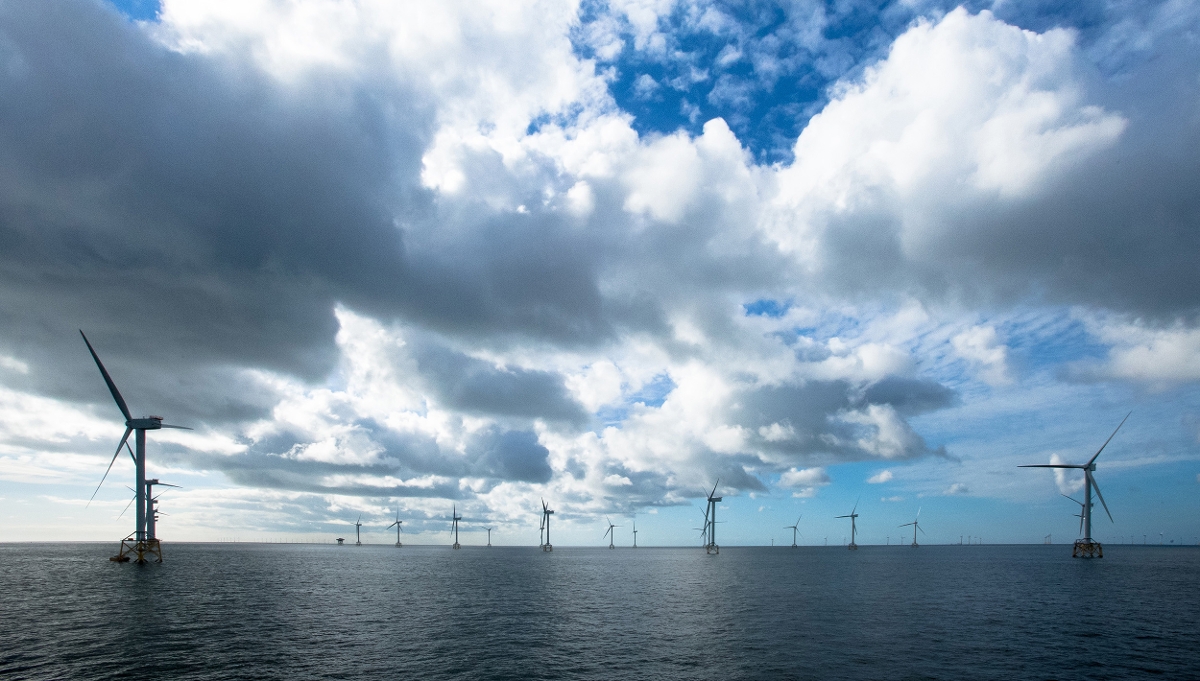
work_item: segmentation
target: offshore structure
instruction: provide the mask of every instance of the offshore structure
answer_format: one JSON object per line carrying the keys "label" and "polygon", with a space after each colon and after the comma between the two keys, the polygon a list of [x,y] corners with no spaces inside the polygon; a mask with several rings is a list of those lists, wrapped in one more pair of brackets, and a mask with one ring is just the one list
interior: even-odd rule
{"label": "offshore structure", "polygon": [[[542,520],[540,526],[540,532],[539,536],[540,542],[540,548],[545,552],[551,552],[553,547],[550,541],[550,517],[556,511],[549,509],[543,497],[542,501]],[[541,537],[544,530],[544,541]]]}
{"label": "offshore structure", "polygon": [[1084,500],[1081,504],[1081,523],[1084,536],[1074,542],[1072,556],[1080,558],[1103,558],[1103,546],[1091,538],[1093,505],[1092,496],[1093,489],[1112,523],[1114,522],[1092,473],[1096,470],[1095,461],[1133,412],[1129,412],[1097,452],[1084,464],[1045,464],[1023,465],[1018,467],[1065,469],[1078,469],[1084,472]]}
{"label": "offshore structure", "polygon": [[154,496],[153,491],[153,486],[173,487],[177,488],[180,486],[161,482],[157,479],[151,479],[146,481],[146,496],[148,508],[146,512],[147,522],[146,535],[147,533],[147,540],[157,543],[156,530],[157,521],[160,514],[158,507],[158,497]]}
{"label": "offshore structure", "polygon": [[485,528],[488,534],[487,544],[488,548],[492,546],[490,539],[490,532],[495,528],[493,528],[487,527],[489,528]]}
{"label": "offshore structure", "polygon": [[456,513],[456,505],[452,507],[452,531],[454,538],[454,542],[452,546],[453,549],[457,550],[461,548],[458,539],[458,522],[463,518]]}
{"label": "offshore structure", "polygon": [[385,529],[389,529],[394,526],[395,526],[397,530],[397,540],[395,546],[399,548],[403,546],[401,541],[400,534],[402,530],[401,526],[403,521],[399,519],[399,507],[397,510],[396,520]]}
{"label": "offshore structure", "polygon": [[802,515],[798,517],[796,524],[789,526],[784,526],[784,529],[793,529],[793,542],[791,546],[793,549],[798,547],[796,539],[798,532],[798,525],[801,518],[802,520]]}
{"label": "offshore structure", "polygon": [[[919,546],[917,540],[917,532],[919,528],[919,523],[918,525],[920,511],[920,507],[916,516],[913,522],[901,525],[898,527],[906,527],[911,525],[914,529],[913,541],[911,546],[915,548]],[[923,530],[919,530],[923,534],[925,534]]]}
{"label": "offshore structure", "polygon": [[362,525],[361,520],[361,514],[355,523],[356,533],[356,546],[362,546],[361,542],[360,529]]}
{"label": "offshore structure", "polygon": [[155,518],[154,501],[150,491],[153,484],[161,484],[156,480],[148,486],[146,476],[146,431],[168,428],[192,430],[186,427],[164,424],[162,416],[150,416],[134,419],[125,401],[85,334],[80,330],[81,335],[102,376],[125,420],[126,430],[100,482],[88,503],[95,497],[123,448],[128,448],[128,438],[135,432],[135,450],[130,450],[135,469],[135,495],[136,515],[134,532],[122,540],[118,555],[109,558],[115,562],[128,562],[132,560],[139,564],[145,564],[150,556],[154,556],[157,562],[162,562],[161,544],[155,534]]}
{"label": "offshore structure", "polygon": [[615,549],[614,541],[615,535],[614,528],[619,527],[611,523],[611,521],[606,515],[606,521],[608,524],[608,528],[604,536],[605,537],[610,538],[610,542],[609,549]]}
{"label": "offshore structure", "polygon": [[715,496],[715,491],[719,483],[719,478],[714,485],[713,489],[707,496],[707,507],[705,513],[705,523],[701,533],[705,536],[705,546],[706,554],[713,555],[719,554],[719,546],[716,542],[715,536],[716,514],[717,504],[724,498]]}
{"label": "offshore structure", "polygon": [[840,516],[836,516],[836,518],[850,518],[852,523],[852,532],[850,542],[847,548],[850,550],[856,550],[858,547],[855,542],[856,526],[856,519],[859,515],[856,513],[857,501],[850,514]]}
{"label": "offshore structure", "polygon": [[637,548],[637,533],[638,531],[636,527],[636,518],[633,518],[632,520],[633,530],[632,528],[633,538],[633,544],[632,548]]}

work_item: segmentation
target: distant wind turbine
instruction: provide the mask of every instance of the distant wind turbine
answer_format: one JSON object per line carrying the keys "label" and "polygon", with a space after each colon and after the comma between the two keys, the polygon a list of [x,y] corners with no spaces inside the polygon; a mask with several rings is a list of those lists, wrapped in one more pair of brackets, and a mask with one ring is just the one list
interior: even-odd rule
{"label": "distant wind turbine", "polygon": [[1103,558],[1102,545],[1091,538],[1092,522],[1092,491],[1094,490],[1104,509],[1110,518],[1110,522],[1114,522],[1093,475],[1096,469],[1095,461],[1133,412],[1129,412],[1105,442],[1086,464],[1044,464],[1024,465],[1019,467],[1066,469],[1078,469],[1084,471],[1085,485],[1084,501],[1081,503],[1082,509],[1083,538],[1075,541],[1073,548],[1072,557],[1095,558]]}
{"label": "distant wind turbine", "polygon": [[856,512],[857,500],[852,510],[851,514],[840,516],[836,516],[836,518],[850,518],[852,522],[852,532],[848,549],[855,550],[858,548],[855,542],[856,526],[856,519],[858,515]]}
{"label": "distant wind turbine", "polygon": [[554,510],[549,509],[543,497],[542,502],[542,521],[541,525],[544,530],[545,538],[541,545],[543,552],[552,552],[553,547],[550,541],[550,516],[554,514]]}
{"label": "distant wind turbine", "polygon": [[713,489],[708,495],[707,493],[707,500],[708,504],[705,513],[705,523],[703,531],[707,531],[706,545],[705,543],[706,554],[714,555],[719,554],[719,547],[716,542],[715,537],[716,513],[717,505],[724,498],[715,496],[715,491],[719,483],[719,477]]}
{"label": "distant wind turbine", "polygon": [[495,528],[487,527],[489,528],[485,528],[488,534],[487,545],[489,547],[492,545],[490,539],[490,532]]}
{"label": "distant wind turbine", "polygon": [[606,515],[606,521],[608,524],[608,528],[603,536],[604,537],[610,538],[610,542],[609,549],[616,549],[613,540],[615,539],[615,535],[614,528],[619,527],[619,526],[612,524],[610,519]]}
{"label": "distant wind turbine", "polygon": [[397,508],[396,518],[394,522],[387,527],[387,530],[394,526],[397,530],[397,540],[395,546],[398,547],[402,547],[400,535],[402,530],[401,526],[403,521],[399,519],[399,508]]}
{"label": "distant wind turbine", "polygon": [[130,434],[136,432],[135,439],[136,453],[130,450],[135,466],[135,476],[136,516],[134,533],[123,540],[118,555],[111,558],[116,562],[129,562],[131,554],[137,563],[145,563],[148,555],[153,554],[158,562],[162,562],[161,546],[158,539],[147,535],[148,511],[153,506],[146,492],[146,431],[167,428],[192,430],[187,427],[165,424],[161,416],[150,416],[134,419],[125,401],[85,334],[80,330],[81,335],[103,378],[125,420],[126,430],[100,482],[88,503],[95,497],[124,446],[126,449]]}
{"label": "distant wind turbine", "polygon": [[[911,525],[914,529],[913,541],[911,547],[918,547],[917,536],[917,531],[920,529],[918,524],[920,512],[921,509],[919,507],[916,517],[913,522],[901,525],[898,527],[906,527]],[[923,534],[925,534],[923,530],[919,530]]]}
{"label": "distant wind turbine", "polygon": [[793,529],[793,541],[792,548],[797,548],[798,547],[796,539],[798,532],[798,528],[799,520],[802,519],[802,515],[798,517],[796,524],[789,526],[784,526],[784,529]]}
{"label": "distant wind turbine", "polygon": [[637,535],[638,531],[636,527],[636,516],[632,520],[633,527],[632,531],[633,537],[633,548],[637,549]]}
{"label": "distant wind turbine", "polygon": [[356,531],[356,546],[361,546],[361,540],[360,529],[362,525],[361,520],[361,513],[355,523]]}
{"label": "distant wind turbine", "polygon": [[456,504],[452,508],[452,532],[454,536],[454,542],[452,546],[453,549],[457,550],[461,548],[458,539],[458,523],[463,518],[456,513]]}

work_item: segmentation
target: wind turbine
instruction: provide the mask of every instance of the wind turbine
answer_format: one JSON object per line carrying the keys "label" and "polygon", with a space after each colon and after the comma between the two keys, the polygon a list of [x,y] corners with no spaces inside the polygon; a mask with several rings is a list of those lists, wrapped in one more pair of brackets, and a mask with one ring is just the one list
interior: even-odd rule
{"label": "wind turbine", "polygon": [[[913,522],[901,525],[898,527],[906,527],[910,525],[914,527],[914,538],[911,547],[918,547],[917,538],[917,531],[920,529],[918,521],[919,521],[920,507],[916,516]],[[923,534],[925,534],[923,530],[919,531]]]}
{"label": "wind turbine", "polygon": [[852,532],[850,542],[847,549],[854,550],[858,548],[855,542],[856,526],[856,519],[859,515],[856,513],[857,501],[856,501],[851,514],[840,516],[836,516],[836,518],[850,518],[852,522]]}
{"label": "wind turbine", "polygon": [[637,548],[636,536],[638,531],[636,528],[636,516],[632,520],[633,527],[632,531],[633,535],[633,548]]}
{"label": "wind turbine", "polygon": [[122,540],[119,554],[110,559],[117,562],[128,562],[132,553],[137,563],[145,563],[147,554],[154,554],[158,562],[162,562],[161,547],[158,539],[147,535],[147,512],[151,505],[146,492],[146,431],[167,428],[191,430],[187,427],[165,424],[161,416],[150,416],[134,419],[125,401],[85,334],[79,330],[117,405],[125,419],[126,430],[100,482],[88,503],[93,499],[105,480],[122,448],[126,447],[130,434],[136,432],[135,439],[136,453],[131,451],[135,466],[136,521],[134,533]]}
{"label": "wind turbine", "polygon": [[541,500],[543,509],[542,514],[542,527],[545,533],[545,537],[544,541],[541,545],[543,552],[551,552],[553,549],[550,539],[550,517],[556,511],[549,509],[544,499]]}
{"label": "wind turbine", "polygon": [[452,521],[453,525],[452,530],[454,537],[454,542],[452,548],[456,550],[460,549],[461,547],[458,541],[458,522],[463,518],[456,513],[456,504],[452,508]]}
{"label": "wind turbine", "polygon": [[355,524],[356,530],[356,546],[362,546],[361,542],[360,529],[362,525],[361,520],[361,513],[358,519]]}
{"label": "wind turbine", "polygon": [[158,479],[151,479],[146,481],[146,493],[147,507],[146,512],[147,526],[146,532],[148,541],[153,541],[157,542],[156,533],[156,522],[160,514],[157,508],[157,503],[158,499],[153,493],[153,486],[160,486],[180,488],[173,484],[160,482]]}
{"label": "wind turbine", "polygon": [[722,501],[722,497],[715,497],[715,491],[719,483],[719,477],[713,489],[708,495],[707,493],[707,500],[708,504],[705,513],[705,522],[704,529],[707,533],[705,548],[707,554],[719,554],[719,547],[715,540],[716,509],[719,502]]}
{"label": "wind turbine", "polygon": [[403,521],[399,520],[399,509],[398,507],[395,521],[386,528],[389,529],[394,526],[397,530],[397,538],[396,547],[402,547],[401,539],[400,534],[402,530],[401,526]]}
{"label": "wind turbine", "polygon": [[489,548],[491,545],[490,536],[490,532],[495,528],[484,528],[486,529],[488,534],[487,545]]}
{"label": "wind turbine", "polygon": [[1063,496],[1081,506],[1081,512],[1078,514],[1073,514],[1080,519],[1080,526],[1078,532],[1080,534],[1082,534],[1083,528],[1083,520],[1084,516],[1083,509],[1084,504],[1070,496],[1064,494]]}
{"label": "wind turbine", "polygon": [[1091,538],[1092,522],[1092,494],[1093,488],[1111,522],[1114,522],[1092,473],[1096,470],[1095,461],[1133,412],[1129,412],[1105,442],[1086,464],[1045,464],[1023,465],[1019,467],[1066,469],[1079,469],[1084,472],[1085,482],[1085,493],[1082,505],[1082,520],[1084,537],[1074,542],[1072,557],[1103,558],[1102,545]]}
{"label": "wind turbine", "polygon": [[802,519],[802,515],[798,517],[796,524],[792,526],[784,526],[784,529],[793,529],[793,542],[792,547],[797,549],[796,537],[798,533],[798,528],[799,520]]}
{"label": "wind turbine", "polygon": [[615,535],[614,528],[620,527],[612,524],[610,519],[606,515],[606,521],[608,524],[608,528],[603,536],[610,538],[610,542],[609,549],[616,549],[613,540],[615,539]]}

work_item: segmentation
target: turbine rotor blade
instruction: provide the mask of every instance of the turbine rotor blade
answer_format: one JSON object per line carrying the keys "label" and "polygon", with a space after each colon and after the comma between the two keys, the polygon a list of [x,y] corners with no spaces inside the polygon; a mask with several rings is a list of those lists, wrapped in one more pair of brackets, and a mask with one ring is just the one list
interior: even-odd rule
{"label": "turbine rotor blade", "polygon": [[123,517],[124,513],[128,511],[128,510],[132,504],[136,499],[136,493],[130,500],[126,507],[125,507],[121,513],[117,518],[119,520]]}
{"label": "turbine rotor blade", "polygon": [[127,421],[132,419],[130,412],[124,400],[112,379],[88,340],[80,329],[81,336],[82,336],[109,389],[120,410],[125,417]]}
{"label": "turbine rotor blade", "polygon": [[1034,464],[1032,465],[1019,465],[1018,467],[1050,468],[1069,469],[1081,469],[1085,467],[1084,465],[1060,464]]}
{"label": "turbine rotor blade", "polygon": [[1131,410],[1117,427],[1106,441],[1091,459],[1087,462],[1090,466],[1096,459],[1107,445],[1113,438],[1127,419],[1128,419],[1132,412]]}
{"label": "turbine rotor blade", "polygon": [[128,438],[133,429],[128,427],[111,460],[101,480],[93,494],[89,499],[88,504],[84,506],[86,508],[95,497],[111,469],[123,446],[126,446]]}
{"label": "turbine rotor blade", "polygon": [[1085,471],[1085,473],[1090,480],[1093,488],[1095,489],[1097,496],[1109,517],[1111,522],[1115,524],[1115,520],[1112,518],[1111,513],[1107,507],[1099,488],[1095,480],[1090,471]]}
{"label": "turbine rotor blade", "polygon": [[1060,493],[1060,495],[1082,506],[1085,505],[1081,502],[1067,495],[1063,494]]}
{"label": "turbine rotor blade", "polygon": [[179,429],[190,430],[194,430],[193,428],[189,427],[175,425],[167,424],[161,424],[160,427],[163,428]]}

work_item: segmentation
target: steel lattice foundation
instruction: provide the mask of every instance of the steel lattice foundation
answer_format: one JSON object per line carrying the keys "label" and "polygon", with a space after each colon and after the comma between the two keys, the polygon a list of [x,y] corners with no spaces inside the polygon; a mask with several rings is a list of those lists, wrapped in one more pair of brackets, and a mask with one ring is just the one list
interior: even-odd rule
{"label": "steel lattice foundation", "polygon": [[553,548],[551,544],[547,543],[542,545],[542,550],[545,552],[552,552]]}
{"label": "steel lattice foundation", "polygon": [[1103,558],[1103,549],[1100,543],[1089,540],[1077,540],[1073,547],[1072,556],[1078,558]]}
{"label": "steel lattice foundation", "polygon": [[110,561],[123,563],[132,561],[141,564],[145,564],[152,555],[156,563],[162,563],[161,545],[158,539],[136,540],[129,536],[122,540],[118,555],[110,557]]}
{"label": "steel lattice foundation", "polygon": [[719,555],[719,546],[715,544],[709,544],[705,546],[706,550],[706,554],[713,555]]}

